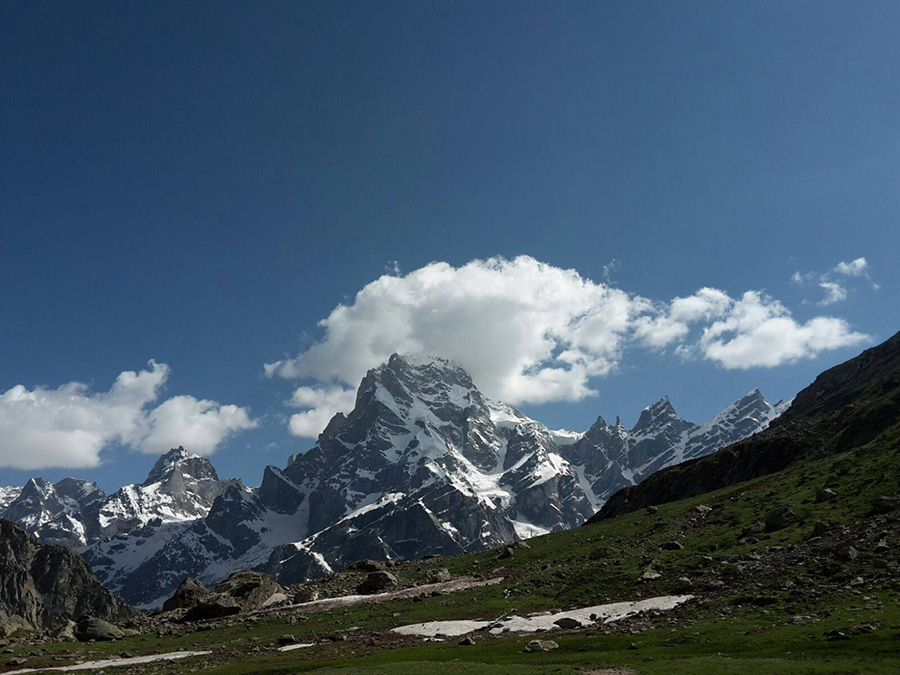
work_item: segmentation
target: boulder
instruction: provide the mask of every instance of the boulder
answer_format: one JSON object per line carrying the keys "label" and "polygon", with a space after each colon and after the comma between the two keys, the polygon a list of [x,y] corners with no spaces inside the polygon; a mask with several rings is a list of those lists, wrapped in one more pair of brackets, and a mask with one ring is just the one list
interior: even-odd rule
{"label": "boulder", "polygon": [[563,617],[557,620],[553,623],[563,629],[574,629],[582,627],[582,622],[570,617]]}
{"label": "boulder", "polygon": [[100,641],[107,641],[124,637],[124,632],[116,626],[100,618],[88,616],[81,616],[75,623],[74,634],[77,640],[84,642],[91,640]]}
{"label": "boulder", "polygon": [[660,544],[659,548],[662,550],[679,551],[684,550],[684,546],[680,543],[676,541],[668,541]]}
{"label": "boulder", "polygon": [[399,582],[396,576],[389,572],[381,570],[369,573],[364,581],[357,588],[358,592],[364,594],[371,594],[385,591],[398,586]]}
{"label": "boulder", "polygon": [[642,581],[650,581],[655,580],[661,578],[662,575],[650,566],[648,566],[644,571],[639,578]]}
{"label": "boulder", "polygon": [[189,609],[195,606],[201,602],[208,599],[211,593],[202,583],[195,579],[190,577],[185,579],[172,596],[163,603],[163,611],[170,611],[181,608]]}
{"label": "boulder", "polygon": [[830,530],[831,530],[831,526],[827,522],[823,521],[817,521],[814,523],[812,535],[815,537],[821,537],[827,535]]}
{"label": "boulder", "polygon": [[214,592],[228,597],[244,611],[250,611],[287,601],[288,597],[287,591],[271,577],[260,572],[246,570],[233,573],[224,581],[214,588]]}
{"label": "boulder", "polygon": [[181,619],[182,622],[202,621],[221,618],[237,614],[241,612],[241,608],[234,599],[222,594],[214,594],[204,600],[199,602],[188,610]]}
{"label": "boulder", "polygon": [[834,556],[840,560],[851,562],[856,560],[858,556],[858,551],[848,542],[841,542],[833,549]]}
{"label": "boulder", "polygon": [[526,645],[525,650],[527,652],[546,652],[559,648],[559,644],[552,640],[532,640]]}
{"label": "boulder", "polygon": [[832,489],[828,488],[825,488],[818,490],[815,497],[815,501],[818,503],[828,502],[836,500],[839,496]]}
{"label": "boulder", "polygon": [[375,572],[385,569],[384,565],[377,561],[366,559],[352,563],[345,568],[350,571]]}
{"label": "boulder", "polygon": [[797,521],[797,515],[788,507],[779,507],[768,512],[764,518],[766,532],[774,532],[785,528]]}
{"label": "boulder", "polygon": [[451,581],[452,576],[447,568],[443,568],[436,570],[429,570],[427,577],[428,582],[433,583],[441,583]]}
{"label": "boulder", "polygon": [[13,634],[20,631],[29,631],[34,630],[34,627],[18,615],[12,615],[0,620],[0,637],[8,637]]}

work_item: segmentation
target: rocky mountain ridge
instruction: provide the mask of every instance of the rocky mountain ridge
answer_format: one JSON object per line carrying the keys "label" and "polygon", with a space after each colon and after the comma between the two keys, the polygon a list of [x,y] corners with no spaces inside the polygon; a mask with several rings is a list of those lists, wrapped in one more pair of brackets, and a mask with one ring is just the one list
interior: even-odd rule
{"label": "rocky mountain ridge", "polygon": [[[266,467],[260,487],[251,490],[238,481],[220,481],[208,461],[178,449],[162,457],[143,484],[128,486],[109,496],[81,486],[90,497],[79,520],[74,502],[61,500],[56,485],[41,484],[40,499],[23,500],[24,491],[7,507],[39,535],[74,542],[102,581],[137,605],[158,606],[188,576],[213,584],[237,569],[260,568],[286,584],[318,577],[359,559],[413,559],[432,554],[452,554],[487,549],[523,538],[580,525],[613,493],[670,464],[709,453],[766,427],[785,406],[769,404],[758,391],[751,392],[702,426],[682,420],[666,398],[645,409],[633,429],[599,420],[584,434],[555,432],[511,407],[485,398],[462,367],[440,358],[395,355],[385,364],[368,372],[359,387],[355,407],[348,415],[336,414],[311,450],[297,456],[285,468]],[[35,523],[27,522],[26,504]]]}
{"label": "rocky mountain ridge", "polygon": [[850,360],[821,373],[812,384],[798,394],[789,408],[762,433],[732,445],[719,452],[662,470],[638,485],[628,487],[613,495],[589,522],[595,522],[650,506],[698,495],[781,470],[798,460],[817,458],[860,447],[870,442],[900,420],[900,332],[890,339]]}

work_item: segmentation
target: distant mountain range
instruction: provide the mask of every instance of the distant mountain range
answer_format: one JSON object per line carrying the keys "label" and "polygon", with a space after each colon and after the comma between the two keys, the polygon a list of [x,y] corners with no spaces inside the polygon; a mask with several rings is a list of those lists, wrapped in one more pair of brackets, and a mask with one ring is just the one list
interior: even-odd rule
{"label": "distant mountain range", "polygon": [[360,386],[352,413],[335,415],[312,449],[294,458],[283,470],[267,465],[259,488],[248,488],[237,479],[221,480],[209,461],[178,448],[161,457],[143,483],[126,486],[108,496],[94,483],[69,478],[53,484],[36,477],[22,487],[0,488],[0,517],[16,522],[44,543],[63,543],[78,548],[102,582],[138,606],[158,607],[187,575],[214,583],[237,569],[260,568],[287,584],[321,576],[362,558],[405,559],[486,549],[530,536],[577,526],[593,515],[613,493],[675,463],[702,456],[765,429],[789,404],[770,404],[757,389],[740,399],[702,426],[681,420],[666,397],[644,410],[633,429],[599,419],[585,434],[553,431],[511,407],[485,398],[462,368],[441,358],[393,355],[387,363],[368,372]]}

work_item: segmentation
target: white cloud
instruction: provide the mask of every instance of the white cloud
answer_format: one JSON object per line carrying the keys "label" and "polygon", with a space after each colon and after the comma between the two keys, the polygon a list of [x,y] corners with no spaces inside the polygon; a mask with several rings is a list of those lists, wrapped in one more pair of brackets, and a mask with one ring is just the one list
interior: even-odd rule
{"label": "white cloud", "polygon": [[473,261],[457,269],[444,262],[432,263],[401,277],[385,275],[361,289],[351,305],[339,305],[321,324],[326,338],[297,357],[266,365],[267,374],[288,377],[309,377],[322,382],[337,381],[354,388],[368,369],[385,361],[392,353],[427,352],[449,357],[467,369],[487,395],[514,403],[528,401],[577,400],[594,392],[588,386],[589,377],[608,373],[618,362],[625,337],[634,318],[650,306],[646,301],[581,277],[576,271],[557,268],[525,256],[510,260],[499,258]]}
{"label": "white cloud", "polygon": [[257,425],[246,409],[231,404],[223,405],[211,400],[200,400],[188,395],[179,395],[167,400],[147,413],[145,433],[134,445],[141,453],[160,454],[174,447],[183,446],[191,452],[206,455],[213,453],[224,440],[236,432],[253,428]]}
{"label": "white cloud", "polygon": [[306,409],[302,412],[296,413],[291,416],[289,422],[289,428],[292,434],[301,437],[316,438],[325,427],[336,412],[348,413],[353,408],[355,401],[355,393],[353,389],[339,386],[330,386],[320,387],[298,387],[286,405]]}
{"label": "white cloud", "polygon": [[861,276],[865,274],[868,268],[868,263],[865,257],[861,257],[849,262],[841,262],[835,267],[835,271],[846,276]]}
{"label": "white cloud", "polygon": [[524,256],[509,260],[501,258],[474,261],[457,268],[442,262],[431,263],[404,276],[385,275],[367,285],[347,305],[339,305],[319,325],[325,333],[320,341],[296,356],[265,365],[266,375],[311,380],[319,385],[297,389],[290,404],[307,409],[291,417],[290,428],[297,435],[316,437],[333,413],[352,408],[352,392],[367,370],[385,362],[392,353],[424,352],[452,359],[467,369],[476,383],[488,396],[515,404],[524,402],[575,401],[596,394],[595,378],[605,376],[619,366],[628,346],[637,345],[659,349],[673,347],[681,356],[690,353],[730,368],[769,366],[815,356],[822,351],[859,343],[866,337],[851,331],[843,320],[824,316],[799,324],[781,304],[752,291],[737,301],[720,289],[705,288],[662,304],[583,277],[577,271],[561,269]]}
{"label": "white cloud", "polygon": [[[210,444],[211,436],[199,432],[216,425],[201,413],[217,412],[223,416],[217,421],[228,431],[235,429],[235,421],[248,414],[238,407],[233,414],[228,411],[235,406],[222,406],[210,401],[197,401],[191,397],[174,397],[154,410],[146,408],[157,399],[170,371],[167,365],[150,361],[148,370],[122,372],[107,392],[91,392],[87,385],[73,382],[54,388],[36,387],[32,390],[16,385],[0,395],[0,466],[28,469],[51,467],[71,468],[97,466],[100,462],[100,452],[111,443],[119,442],[146,452],[157,452],[154,439],[163,438],[168,431],[178,428],[186,434],[170,446],[184,445],[189,448],[193,440],[205,441],[195,452],[212,452],[217,444]],[[202,408],[186,405],[192,401]]]}
{"label": "white cloud", "polygon": [[[795,271],[790,280],[801,287],[815,282],[824,292],[824,296],[817,304],[824,305],[829,305],[845,300],[848,296],[847,281],[846,277],[868,277],[868,263],[865,257],[860,257],[849,262],[839,262],[834,268],[823,274],[812,272],[802,273]],[[873,283],[873,287],[877,291],[878,285]],[[841,275],[846,279],[840,279]]]}
{"label": "white cloud", "polygon": [[844,320],[832,317],[816,317],[802,324],[794,320],[787,309],[779,302],[754,291],[748,291],[731,309],[725,318],[715,322],[705,330],[698,344],[704,356],[728,369],[744,369],[756,367],[772,367],[816,356],[823,351],[856,345],[869,339],[866,335],[852,331]]}
{"label": "white cloud", "polygon": [[822,281],[819,285],[825,292],[825,298],[818,304],[827,305],[845,300],[847,296],[847,291],[841,284],[831,281]]}

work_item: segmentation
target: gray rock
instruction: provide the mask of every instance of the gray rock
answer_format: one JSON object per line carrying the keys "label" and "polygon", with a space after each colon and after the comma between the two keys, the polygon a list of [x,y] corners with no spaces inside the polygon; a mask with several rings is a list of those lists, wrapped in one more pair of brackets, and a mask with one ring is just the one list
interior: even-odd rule
{"label": "gray rock", "polygon": [[243,611],[250,611],[282,602],[288,599],[287,591],[269,576],[261,572],[245,570],[231,575],[224,581],[214,588],[214,592],[232,599]]}
{"label": "gray rock", "polygon": [[116,626],[102,619],[96,617],[86,616],[81,616],[75,623],[74,634],[77,640],[84,642],[92,640],[101,641],[107,641],[117,639],[124,637],[124,632]]}
{"label": "gray rock", "polygon": [[552,640],[532,640],[526,645],[525,650],[527,652],[546,652],[559,648],[559,644]]}
{"label": "gray rock", "polygon": [[120,621],[133,618],[137,613],[120,598],[104,588],[81,557],[71,549],[61,546],[43,546],[18,526],[6,520],[0,520],[0,566],[3,582],[0,586],[0,617],[18,617],[14,620],[36,629],[53,630],[62,622],[86,615],[109,621]]}
{"label": "gray rock", "polygon": [[195,579],[189,577],[184,580],[172,597],[165,601],[163,608],[164,611],[170,611],[181,608],[189,609],[208,599],[211,593],[202,583]]}

